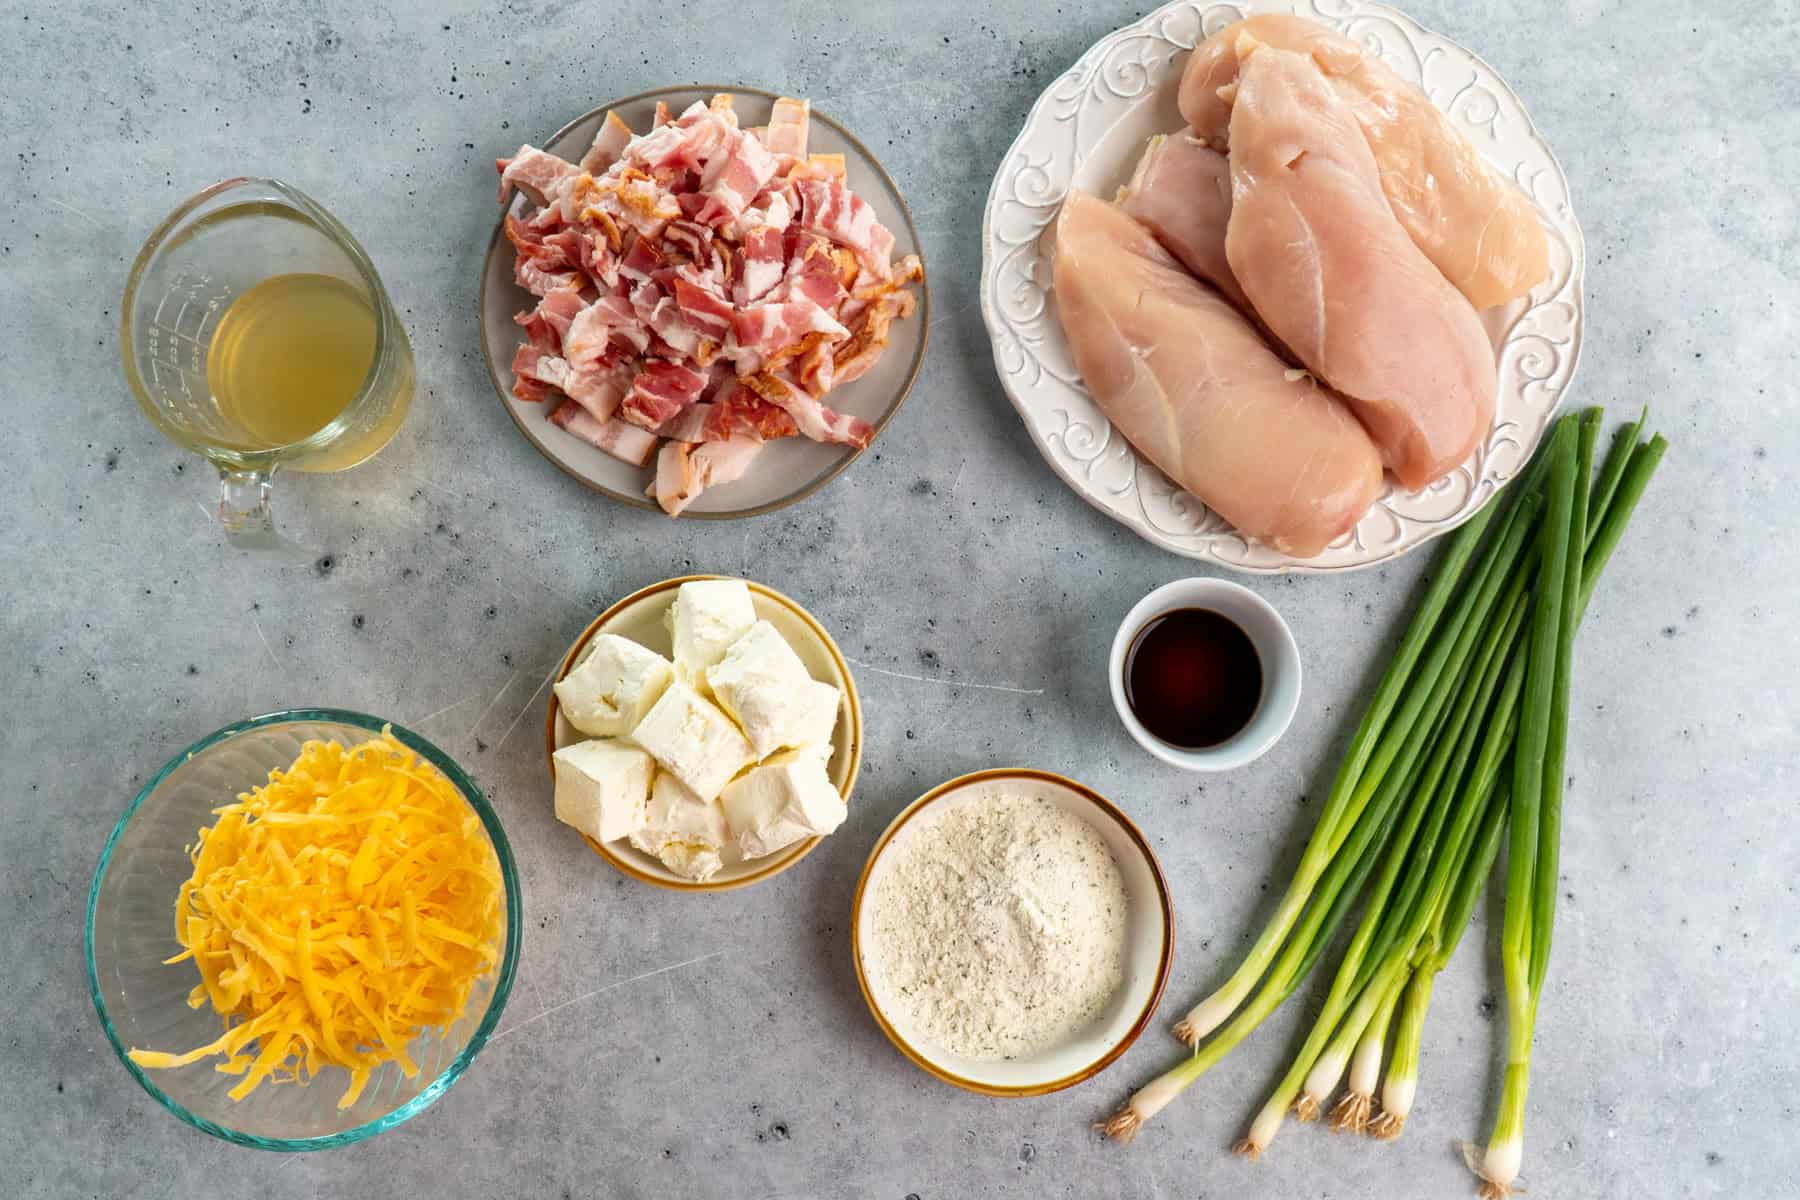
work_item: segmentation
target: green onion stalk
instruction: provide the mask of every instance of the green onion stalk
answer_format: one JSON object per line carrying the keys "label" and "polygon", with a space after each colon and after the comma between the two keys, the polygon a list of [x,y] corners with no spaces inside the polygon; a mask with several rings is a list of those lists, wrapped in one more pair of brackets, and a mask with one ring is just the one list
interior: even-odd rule
{"label": "green onion stalk", "polygon": [[1373,1011],[1372,1017],[1357,1043],[1350,1065],[1346,1091],[1331,1113],[1329,1127],[1336,1133],[1362,1133],[1366,1129],[1384,1057],[1386,1039],[1392,1023],[1394,1012],[1408,978],[1408,973],[1398,974]]}
{"label": "green onion stalk", "polygon": [[[1402,1133],[1416,1095],[1422,1030],[1436,978],[1452,959],[1496,860],[1507,815],[1507,802],[1489,803],[1480,829],[1458,873],[1456,886],[1444,894],[1417,954],[1396,1024],[1392,1056],[1382,1083],[1380,1111],[1369,1123],[1365,1132],[1381,1140],[1393,1140]],[[1516,700],[1523,681],[1523,670],[1510,670],[1495,711],[1500,722],[1495,736],[1485,745],[1474,769],[1475,780],[1490,779],[1498,774],[1500,758],[1509,750],[1516,730]],[[1515,665],[1523,666],[1523,656],[1514,658]]]}
{"label": "green onion stalk", "polygon": [[1605,513],[1589,524],[1589,470],[1598,425],[1586,421],[1578,434],[1564,437],[1551,470],[1550,498],[1540,548],[1545,576],[1534,615],[1518,746],[1514,759],[1502,955],[1507,997],[1508,1037],[1507,1056],[1497,1120],[1477,1169],[1484,1181],[1483,1197],[1505,1197],[1514,1190],[1523,1156],[1523,1126],[1535,1024],[1549,960],[1558,883],[1560,830],[1574,633],[1599,575],[1667,445],[1660,435],[1631,450],[1622,469],[1602,468],[1601,487]]}

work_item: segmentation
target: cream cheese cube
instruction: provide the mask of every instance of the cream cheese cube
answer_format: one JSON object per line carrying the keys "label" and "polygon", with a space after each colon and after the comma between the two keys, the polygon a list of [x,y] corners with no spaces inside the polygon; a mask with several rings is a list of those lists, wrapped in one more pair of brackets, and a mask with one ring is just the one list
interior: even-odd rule
{"label": "cream cheese cube", "polygon": [[840,690],[833,685],[817,681],[809,681],[800,691],[793,704],[790,732],[782,745],[815,754],[824,762],[831,758],[833,751],[831,741],[839,715],[842,696]]}
{"label": "cream cheese cube", "polygon": [[843,798],[828,777],[823,761],[812,753],[791,753],[777,756],[728,785],[720,798],[726,821],[742,855],[748,859],[766,856],[806,838],[831,834],[848,815]]}
{"label": "cream cheese cube", "polygon": [[757,620],[748,586],[741,580],[702,580],[681,584],[666,619],[671,633],[677,677],[699,687],[707,668],[718,662],[729,646],[745,633]]}
{"label": "cream cheese cube", "polygon": [[653,766],[650,754],[620,740],[600,739],[581,742],[559,749],[552,755],[555,780],[554,804],[556,818],[604,844],[629,836],[643,825]]}
{"label": "cream cheese cube", "polygon": [[631,640],[611,634],[600,634],[591,641],[584,655],[566,677],[554,684],[561,711],[575,728],[594,737],[612,737],[631,733],[674,678],[674,668],[668,660]]}
{"label": "cream cheese cube", "polygon": [[714,800],[728,781],[753,760],[751,746],[728,717],[679,678],[671,684],[632,733],[632,739],[664,768],[704,801]]}
{"label": "cream cheese cube", "polygon": [[803,662],[769,621],[757,621],[706,673],[706,683],[722,709],[737,722],[760,760],[779,750],[829,741],[839,696],[837,688],[812,680]]}
{"label": "cream cheese cube", "polygon": [[728,835],[723,811],[718,801],[703,801],[668,772],[657,772],[642,826],[629,837],[632,846],[659,859],[670,871],[687,878],[705,882],[722,867],[721,851]]}

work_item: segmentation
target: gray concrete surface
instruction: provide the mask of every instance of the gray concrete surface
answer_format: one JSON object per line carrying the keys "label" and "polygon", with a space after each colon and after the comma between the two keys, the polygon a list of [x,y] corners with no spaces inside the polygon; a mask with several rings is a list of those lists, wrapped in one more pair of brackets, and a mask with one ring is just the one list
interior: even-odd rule
{"label": "gray concrete surface", "polygon": [[[0,1193],[10,1197],[986,1197],[1446,1197],[1470,1193],[1453,1141],[1486,1135],[1502,1024],[1489,911],[1440,985],[1427,1036],[1421,1102],[1403,1142],[1381,1146],[1291,1127],[1260,1165],[1225,1152],[1291,1051],[1301,998],[1125,1150],[1100,1143],[1087,1125],[1173,1058],[1165,1025],[1226,968],[1312,820],[1322,781],[1430,554],[1355,577],[1253,581],[1294,623],[1309,681],[1292,733],[1255,768],[1201,781],[1156,765],[1112,719],[1102,671],[1113,625],[1137,596],[1190,570],[1090,511],[1041,464],[995,384],[976,302],[979,210],[992,170],[1041,87],[1138,6],[986,0],[829,8],[810,4],[192,2],[140,6],[8,3],[0,15],[1,326],[11,427],[0,477],[0,673],[8,703],[0,816]],[[1525,1176],[1538,1199],[1795,1196],[1800,1185],[1800,836],[1796,836],[1796,368],[1800,366],[1800,96],[1790,62],[1800,31],[1794,3],[1416,3],[1416,16],[1475,48],[1515,84],[1565,162],[1591,246],[1589,335],[1575,395],[1623,413],[1646,401],[1675,445],[1600,594],[1581,642],[1557,952],[1539,1031]],[[812,96],[876,148],[910,197],[935,272],[932,353],[913,398],[867,458],[810,502],[751,524],[681,524],[597,502],[532,452],[491,398],[472,327],[472,283],[493,220],[491,159],[603,99],[674,81],[735,79]],[[528,943],[502,1033],[441,1103],[403,1128],[349,1150],[283,1158],[233,1148],[176,1123],[133,1084],[105,1044],[85,992],[80,943],[84,898],[104,836],[145,774],[199,734],[257,711],[317,702],[365,709],[417,727],[474,770],[501,810],[523,866]],[[1152,835],[1176,889],[1181,942],[1158,1027],[1100,1079],[1054,1098],[1000,1103],[948,1090],[905,1063],[866,1016],[848,960],[846,910],[866,848],[898,807],[943,777],[1002,762],[1067,771],[1123,802]],[[848,826],[779,882],[717,899],[683,899],[618,878],[553,821],[538,735],[545,670],[597,609],[636,586],[685,570],[742,571],[808,602],[856,660],[868,719],[868,762]],[[206,468],[160,441],[128,398],[116,357],[117,300],[129,261],[152,224],[199,184],[236,172],[279,173],[321,196],[366,243],[412,329],[421,382],[415,413],[376,463],[340,477],[286,480],[283,518],[331,563],[282,565],[221,547]]]}

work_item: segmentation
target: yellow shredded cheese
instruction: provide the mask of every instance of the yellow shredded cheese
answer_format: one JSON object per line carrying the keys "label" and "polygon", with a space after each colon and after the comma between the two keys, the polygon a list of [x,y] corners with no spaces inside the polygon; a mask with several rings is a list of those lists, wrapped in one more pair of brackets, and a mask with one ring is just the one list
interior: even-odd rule
{"label": "yellow shredded cheese", "polygon": [[410,1078],[419,1072],[406,1047],[422,1031],[447,1028],[462,1016],[475,982],[497,965],[504,917],[504,888],[497,858],[474,813],[449,780],[383,729],[382,735],[347,750],[336,742],[309,741],[289,769],[271,771],[268,782],[219,809],[190,852],[195,869],[175,898],[175,935],[183,950],[166,962],[192,961],[201,979],[188,996],[191,1008],[209,1004],[225,1021],[224,1033],[213,1042],[181,1054],[132,1049],[130,1059],[143,1068],[175,1068],[222,1054],[215,1070],[242,1078],[227,1094],[238,1101],[267,1079],[307,1081],[326,1065],[348,1069],[351,1080],[337,1107],[354,1105],[375,1069],[392,1061]]}

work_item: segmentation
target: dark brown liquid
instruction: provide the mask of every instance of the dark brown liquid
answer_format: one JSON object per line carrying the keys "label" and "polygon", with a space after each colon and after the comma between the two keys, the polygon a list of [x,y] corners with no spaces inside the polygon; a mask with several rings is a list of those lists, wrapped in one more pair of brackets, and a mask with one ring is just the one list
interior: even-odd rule
{"label": "dark brown liquid", "polygon": [[1132,711],[1149,732],[1168,744],[1185,749],[1199,749],[1220,744],[1244,729],[1256,712],[1262,695],[1263,674],[1259,656],[1249,636],[1235,622],[1212,610],[1192,608],[1175,610],[1156,616],[1138,632],[1126,657],[1124,669],[1126,698]]}

